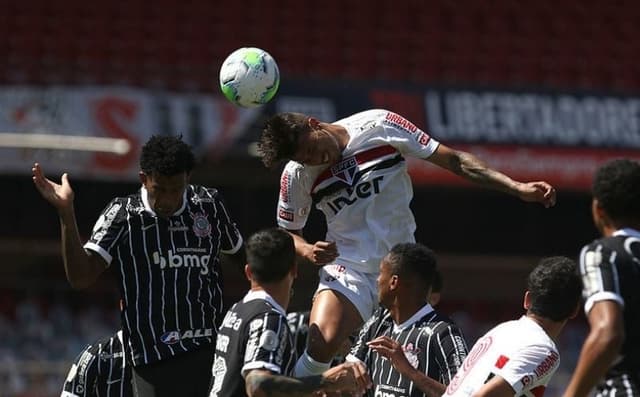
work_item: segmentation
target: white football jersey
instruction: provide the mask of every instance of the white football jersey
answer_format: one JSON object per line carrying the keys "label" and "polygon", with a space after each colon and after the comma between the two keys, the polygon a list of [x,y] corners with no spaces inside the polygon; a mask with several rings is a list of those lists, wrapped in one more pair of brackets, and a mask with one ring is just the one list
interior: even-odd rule
{"label": "white football jersey", "polygon": [[362,112],[335,122],[346,129],[350,137],[340,161],[330,166],[306,166],[291,160],[286,166],[281,177],[279,201],[277,211],[277,221],[281,227],[291,230],[300,230],[305,226],[312,204],[324,213],[327,223],[326,241],[335,241],[340,254],[335,263],[368,273],[377,273],[380,261],[396,243],[414,242],[415,221],[409,205],[414,193],[404,157],[409,156],[424,159],[432,155],[439,145],[437,141],[398,114],[386,110],[376,109]]}
{"label": "white football jersey", "polygon": [[498,325],[478,340],[464,361],[453,380],[449,384],[443,397],[467,397],[472,395],[494,376],[500,376],[514,389],[514,396],[542,397],[549,381],[557,369],[560,363],[559,354],[554,342],[542,328],[530,318],[523,316],[519,320],[509,321]]}

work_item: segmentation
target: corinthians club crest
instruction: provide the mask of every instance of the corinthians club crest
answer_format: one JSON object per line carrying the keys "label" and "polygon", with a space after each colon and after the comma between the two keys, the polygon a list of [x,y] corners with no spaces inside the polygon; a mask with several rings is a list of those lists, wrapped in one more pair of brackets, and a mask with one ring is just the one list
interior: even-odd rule
{"label": "corinthians club crest", "polygon": [[193,230],[196,236],[201,238],[205,237],[209,237],[211,233],[211,225],[207,218],[204,214],[200,213],[191,214],[193,221]]}

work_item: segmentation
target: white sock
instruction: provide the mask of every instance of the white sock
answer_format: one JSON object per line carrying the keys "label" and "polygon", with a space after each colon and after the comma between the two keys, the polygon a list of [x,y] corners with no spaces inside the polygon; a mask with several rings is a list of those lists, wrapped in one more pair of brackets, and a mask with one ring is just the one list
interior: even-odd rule
{"label": "white sock", "polygon": [[303,377],[307,376],[320,375],[325,371],[330,368],[330,363],[324,363],[317,361],[308,355],[307,350],[305,350],[302,356],[298,360],[295,366],[293,373],[293,377]]}

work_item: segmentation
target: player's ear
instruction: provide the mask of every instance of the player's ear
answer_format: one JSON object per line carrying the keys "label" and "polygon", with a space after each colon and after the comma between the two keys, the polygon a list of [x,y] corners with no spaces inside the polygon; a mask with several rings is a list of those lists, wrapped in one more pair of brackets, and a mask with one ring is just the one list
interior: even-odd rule
{"label": "player's ear", "polygon": [[251,282],[252,278],[252,273],[250,268],[248,264],[245,264],[244,271],[245,276],[247,279],[247,280]]}
{"label": "player's ear", "polygon": [[531,299],[530,292],[528,291],[526,291],[524,296],[523,303],[523,308],[528,311],[531,306]]}
{"label": "player's ear", "polygon": [[311,128],[312,130],[316,130],[318,127],[320,123],[319,120],[313,117],[309,117],[308,120],[308,124]]}
{"label": "player's ear", "polygon": [[139,179],[141,183],[141,184],[145,185],[147,180],[147,176],[143,171],[139,171]]}
{"label": "player's ear", "polygon": [[578,302],[572,314],[571,314],[569,318],[572,319],[576,318],[581,308],[581,306],[580,302]]}

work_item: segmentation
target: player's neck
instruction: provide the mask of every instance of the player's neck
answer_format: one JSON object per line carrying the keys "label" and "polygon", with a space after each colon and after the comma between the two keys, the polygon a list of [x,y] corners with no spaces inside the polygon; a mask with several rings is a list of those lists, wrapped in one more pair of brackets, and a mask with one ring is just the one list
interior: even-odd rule
{"label": "player's neck", "polygon": [[339,125],[335,124],[327,124],[325,128],[337,142],[341,150],[344,150],[348,144],[350,139],[350,136],[347,130],[343,127]]}
{"label": "player's neck", "polygon": [[528,313],[527,317],[538,324],[549,336],[551,339],[556,340],[560,333],[566,322],[565,320],[560,322],[556,321],[543,317],[537,315],[532,313]]}
{"label": "player's neck", "polygon": [[389,309],[392,318],[396,324],[401,324],[409,319],[421,309],[425,306],[426,302],[416,301],[409,301],[400,299],[396,299],[393,303]]}
{"label": "player's neck", "polygon": [[263,291],[270,295],[282,308],[286,311],[290,302],[291,292],[289,288],[285,288],[283,285],[277,284],[260,285],[252,283],[251,291]]}

